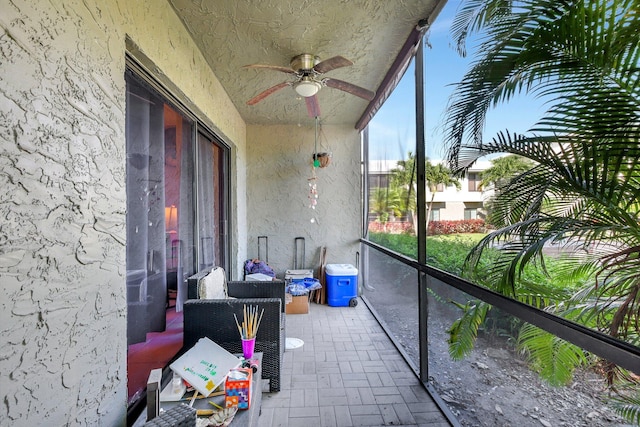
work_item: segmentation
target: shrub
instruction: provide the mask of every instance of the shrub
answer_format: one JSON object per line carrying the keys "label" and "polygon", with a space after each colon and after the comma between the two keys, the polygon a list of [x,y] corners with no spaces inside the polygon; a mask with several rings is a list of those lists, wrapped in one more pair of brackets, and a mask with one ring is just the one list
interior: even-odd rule
{"label": "shrub", "polygon": [[417,257],[417,240],[415,236],[411,236],[407,234],[376,233],[375,233],[373,232],[369,234],[370,240],[404,255],[416,259]]}
{"label": "shrub", "polygon": [[369,222],[368,228],[370,232],[380,233],[399,234],[409,234],[413,232],[412,226],[411,222],[403,221],[397,221],[381,222],[377,220]]}
{"label": "shrub", "polygon": [[473,219],[469,220],[457,220],[431,221],[429,224],[428,235],[442,235],[449,234],[472,233],[480,233],[485,232],[485,221],[481,219]]}

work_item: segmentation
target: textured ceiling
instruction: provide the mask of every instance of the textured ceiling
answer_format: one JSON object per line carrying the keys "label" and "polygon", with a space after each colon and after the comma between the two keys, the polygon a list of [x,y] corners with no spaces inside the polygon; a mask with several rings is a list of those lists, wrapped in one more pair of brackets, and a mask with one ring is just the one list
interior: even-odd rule
{"label": "textured ceiling", "polygon": [[[272,124],[293,124],[313,121],[308,117],[304,99],[299,97],[291,87],[287,87],[269,96],[254,106],[247,105],[246,101],[268,88],[282,82],[293,80],[289,74],[267,69],[245,69],[241,66],[255,63],[288,66],[292,57],[301,53],[309,53],[319,56],[321,60],[340,55],[352,61],[355,65],[330,71],[324,76],[346,81],[373,91],[377,89],[411,31],[421,19],[429,18],[440,0],[169,0],[189,31],[238,110],[247,123]],[[333,88],[323,87],[317,95],[323,124],[355,124],[367,106],[368,101]]]}

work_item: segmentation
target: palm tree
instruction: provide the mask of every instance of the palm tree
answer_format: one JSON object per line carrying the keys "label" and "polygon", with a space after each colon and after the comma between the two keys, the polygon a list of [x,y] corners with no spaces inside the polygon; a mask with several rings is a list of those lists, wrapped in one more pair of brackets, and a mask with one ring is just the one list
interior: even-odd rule
{"label": "palm tree", "polygon": [[371,207],[371,211],[377,215],[380,221],[386,229],[386,223],[388,222],[390,214],[400,215],[401,197],[397,190],[393,188],[383,188],[377,188],[373,190],[370,201]]}
{"label": "palm tree", "polygon": [[[493,219],[500,228],[483,239],[469,256],[469,262],[478,262],[484,250],[498,241],[504,242],[501,260],[495,264],[493,282],[497,290],[515,296],[515,283],[524,266],[541,259],[544,243],[570,241],[590,252],[592,257],[582,259],[583,269],[592,268],[594,280],[578,295],[583,306],[579,312],[574,300],[573,319],[585,322],[596,318],[598,328],[638,346],[640,341],[640,135],[640,0],[468,0],[461,7],[452,28],[463,54],[466,37],[477,31],[482,41],[475,60],[451,97],[445,122],[449,164],[455,172],[463,171],[480,157],[496,153],[516,154],[535,162],[534,168],[515,176],[504,186],[495,199]],[[520,93],[543,97],[549,107],[530,132],[522,135],[504,131],[488,140],[483,136],[486,114],[491,106],[508,101]],[[589,250],[598,247],[596,254]]]}
{"label": "palm tree", "polygon": [[531,161],[521,156],[509,154],[505,156],[499,157],[491,160],[491,166],[483,171],[481,185],[485,189],[493,185],[494,195],[484,203],[487,213],[487,223],[493,225],[492,216],[493,206],[495,198],[495,194],[498,194],[505,185],[514,177],[531,169],[535,164]]}
{"label": "palm tree", "polygon": [[508,183],[510,179],[517,175],[530,170],[534,165],[532,161],[517,155],[505,155],[491,160],[491,166],[482,172],[482,177],[481,186],[485,188],[491,185],[498,189]]}
{"label": "palm tree", "polygon": [[411,222],[413,232],[417,231],[416,214],[415,216],[416,202],[416,182],[415,155],[409,151],[407,155],[407,159],[398,161],[396,167],[391,170],[391,179],[390,184],[392,188],[396,189],[400,197],[401,209],[406,215]]}
{"label": "palm tree", "polygon": [[[415,222],[416,218],[413,214],[416,206],[416,198],[415,200],[416,188],[415,155],[411,152],[409,152],[406,160],[399,161],[396,168],[392,170],[391,187],[397,189],[402,196],[403,204],[403,210],[411,216],[414,222],[414,230],[417,229]],[[459,190],[461,186],[458,178],[454,177],[450,169],[440,163],[433,164],[428,158],[425,165],[425,178],[426,184],[431,194],[431,198],[428,205],[426,229],[428,230],[429,222],[436,193],[441,186],[446,187],[454,184]]]}
{"label": "palm tree", "polygon": [[430,160],[427,158],[425,168],[425,181],[431,195],[428,205],[426,217],[426,224],[425,228],[428,232],[432,209],[436,193],[440,187],[446,188],[448,186],[455,185],[458,190],[462,187],[458,178],[454,177],[451,170],[448,167],[441,163],[432,164]]}

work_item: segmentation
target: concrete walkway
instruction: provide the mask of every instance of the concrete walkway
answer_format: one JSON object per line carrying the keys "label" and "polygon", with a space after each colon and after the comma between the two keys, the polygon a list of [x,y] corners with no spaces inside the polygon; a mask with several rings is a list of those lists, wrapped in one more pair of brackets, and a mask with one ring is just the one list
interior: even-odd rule
{"label": "concrete walkway", "polygon": [[287,337],[301,339],[305,343],[300,348],[286,350],[280,393],[263,393],[260,426],[314,427],[381,426],[446,426],[450,425],[363,302],[359,301],[358,307],[332,307],[311,303],[309,314],[287,315]]}

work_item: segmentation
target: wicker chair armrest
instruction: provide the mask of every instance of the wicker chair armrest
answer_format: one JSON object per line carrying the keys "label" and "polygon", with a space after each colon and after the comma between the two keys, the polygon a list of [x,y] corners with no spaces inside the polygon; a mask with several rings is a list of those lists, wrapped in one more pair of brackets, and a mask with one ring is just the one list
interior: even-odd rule
{"label": "wicker chair armrest", "polygon": [[279,298],[259,299],[244,298],[242,299],[210,300],[187,300],[184,305],[184,330],[183,347],[191,349],[201,337],[208,337],[217,343],[230,342],[240,342],[240,335],[234,317],[234,313],[241,324],[243,317],[243,310],[246,305],[258,306],[260,312],[264,308],[264,314],[257,333],[256,340],[279,341],[279,333],[281,326],[281,302]]}
{"label": "wicker chair armrest", "polygon": [[273,281],[231,281],[227,283],[229,296],[237,298],[279,298],[281,301],[281,307],[284,312],[285,308],[285,283],[281,280],[277,280]]}
{"label": "wicker chair armrest", "polygon": [[[227,282],[228,293],[230,297],[241,298],[281,298],[283,311],[286,303],[285,298],[285,285],[283,280],[275,280],[273,281],[231,281]],[[191,276],[187,280],[187,299],[198,299],[198,282],[210,273],[211,268],[207,268]]]}

